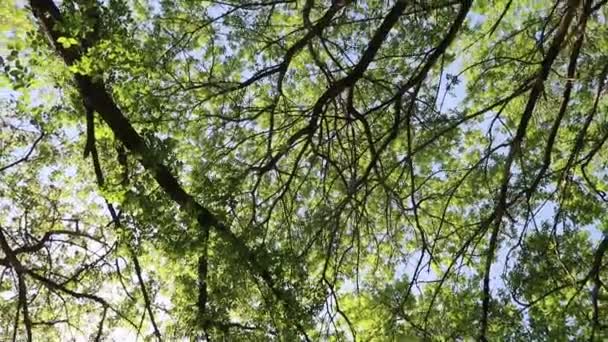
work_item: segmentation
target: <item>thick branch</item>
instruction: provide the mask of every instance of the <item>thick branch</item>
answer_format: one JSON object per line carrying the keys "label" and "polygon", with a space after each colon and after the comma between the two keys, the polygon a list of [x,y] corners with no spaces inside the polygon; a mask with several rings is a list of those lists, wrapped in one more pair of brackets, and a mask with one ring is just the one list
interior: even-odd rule
{"label": "thick branch", "polygon": [[[251,248],[205,207],[196,201],[193,196],[186,192],[177,179],[171,172],[168,166],[163,163],[157,152],[149,147],[119,108],[110,95],[102,81],[94,82],[91,77],[77,74],[75,78],[78,90],[88,104],[89,103],[111,129],[116,137],[138,160],[141,164],[153,177],[166,194],[186,212],[197,221],[201,229],[206,231],[213,227],[222,238],[226,239],[240,256],[248,265],[251,273],[262,280],[283,304],[287,313],[293,318],[294,323],[303,335],[305,335],[300,316],[304,311],[298,304],[293,296],[279,285],[267,267],[259,262],[256,255]],[[61,35],[56,29],[62,21],[61,13],[52,0],[30,0],[33,13],[40,21],[44,29],[52,40],[57,51],[68,65],[74,64],[82,55],[76,47],[66,48],[56,42]]]}
{"label": "thick branch", "polygon": [[547,78],[552,66],[560,51],[565,38],[578,6],[578,0],[569,0],[566,12],[562,18],[558,29],[540,69],[526,105],[521,117],[516,134],[511,142],[511,146],[507,156],[503,172],[502,183],[494,212],[495,213],[494,226],[491,233],[485,267],[483,283],[482,310],[480,329],[480,340],[487,341],[486,335],[488,322],[488,317],[490,306],[490,278],[491,268],[497,245],[498,236],[503,216],[506,212],[508,191],[511,175],[512,164],[516,157],[520,152],[520,148],[527,131],[527,128],[538,100],[544,89],[544,82]]}

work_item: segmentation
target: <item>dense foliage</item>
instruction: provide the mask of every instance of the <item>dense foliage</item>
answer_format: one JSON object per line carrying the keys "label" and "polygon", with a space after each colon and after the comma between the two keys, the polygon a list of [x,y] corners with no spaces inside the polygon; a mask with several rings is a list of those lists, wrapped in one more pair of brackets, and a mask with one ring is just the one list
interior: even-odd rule
{"label": "dense foliage", "polygon": [[608,5],[606,0],[159,0],[1,0],[0,9],[0,340],[73,340],[368,341],[453,340],[512,341],[601,340],[608,337],[608,172],[608,84]]}

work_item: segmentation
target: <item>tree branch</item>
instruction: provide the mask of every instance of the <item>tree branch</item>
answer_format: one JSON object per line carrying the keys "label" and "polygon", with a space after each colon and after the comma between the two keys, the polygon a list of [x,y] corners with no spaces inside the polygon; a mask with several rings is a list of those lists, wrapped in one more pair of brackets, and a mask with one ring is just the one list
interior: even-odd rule
{"label": "tree branch", "polygon": [[498,236],[503,217],[507,209],[507,202],[508,190],[511,177],[511,170],[512,164],[516,157],[520,152],[521,144],[526,134],[527,128],[538,100],[544,88],[544,82],[547,78],[551,70],[551,68],[561,49],[564,40],[577,9],[579,0],[569,0],[565,15],[562,18],[558,29],[540,69],[526,105],[521,117],[516,134],[511,143],[511,147],[507,156],[503,172],[502,183],[494,211],[494,226],[490,238],[484,273],[483,284],[482,307],[480,330],[480,341],[487,341],[486,335],[488,323],[488,318],[490,307],[490,278],[491,268],[497,246]]}
{"label": "tree branch", "polygon": [[[283,305],[287,313],[302,335],[309,341],[302,323],[304,311],[297,302],[292,294],[278,284],[268,267],[260,262],[255,252],[208,209],[196,201],[193,196],[186,192],[177,179],[171,172],[168,166],[163,163],[157,152],[148,146],[142,137],[134,128],[107,91],[102,81],[94,82],[91,77],[83,75],[75,75],[76,85],[81,95],[94,109],[108,125],[116,137],[137,158],[140,163],[152,176],[168,196],[185,212],[197,221],[202,231],[206,231],[210,228],[214,228],[220,236],[229,242],[235,250],[248,265],[252,275],[260,278]],[[44,30],[50,37],[57,51],[68,66],[77,62],[81,55],[76,45],[66,49],[56,41],[62,34],[56,29],[62,22],[61,13],[52,0],[30,0],[31,8],[35,16],[41,23]]]}

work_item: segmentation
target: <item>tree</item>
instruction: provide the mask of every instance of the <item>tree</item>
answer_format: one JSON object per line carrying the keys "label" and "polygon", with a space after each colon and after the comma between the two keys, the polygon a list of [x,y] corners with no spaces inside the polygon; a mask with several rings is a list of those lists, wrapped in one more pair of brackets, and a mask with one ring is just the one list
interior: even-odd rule
{"label": "tree", "polygon": [[208,1],[78,0],[7,0],[0,4],[1,45],[0,216],[0,337],[9,340],[179,340],[313,341],[506,340],[601,340],[607,333],[608,219],[604,213],[608,200],[607,149],[608,0],[513,1],[243,0]]}

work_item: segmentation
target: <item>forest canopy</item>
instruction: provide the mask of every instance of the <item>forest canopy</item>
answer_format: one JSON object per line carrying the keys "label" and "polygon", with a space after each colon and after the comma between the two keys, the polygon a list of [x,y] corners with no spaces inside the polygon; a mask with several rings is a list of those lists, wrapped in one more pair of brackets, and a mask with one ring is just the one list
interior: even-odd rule
{"label": "forest canopy", "polygon": [[608,338],[608,95],[608,0],[1,0],[0,13],[0,341],[195,341],[598,341]]}

